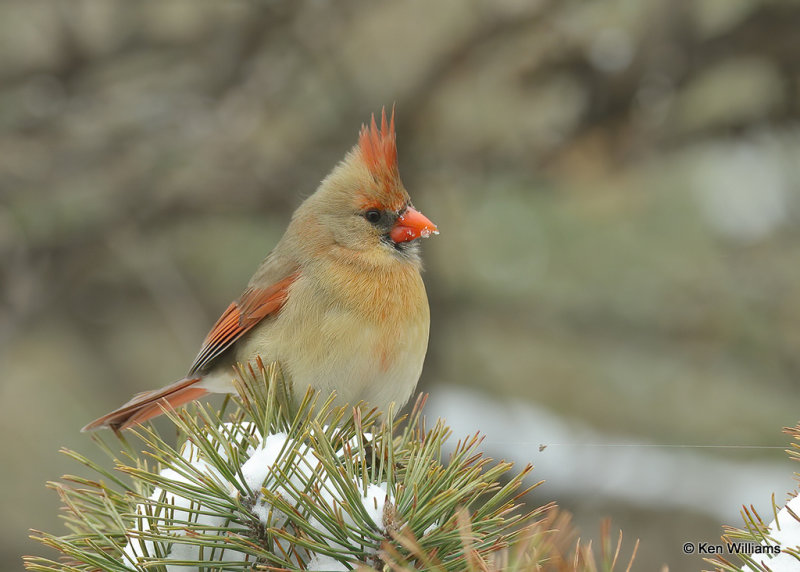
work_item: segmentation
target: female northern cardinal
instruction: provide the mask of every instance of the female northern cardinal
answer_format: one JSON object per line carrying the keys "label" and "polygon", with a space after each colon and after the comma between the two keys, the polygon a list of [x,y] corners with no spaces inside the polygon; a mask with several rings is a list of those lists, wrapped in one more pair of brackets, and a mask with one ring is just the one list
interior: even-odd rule
{"label": "female northern cardinal", "polygon": [[136,395],[126,404],[84,427],[84,431],[106,426],[118,431],[160,415],[163,407],[173,408],[212,392],[233,392],[232,365],[261,357],[266,361],[277,360],[292,381],[294,399],[300,401],[309,385],[327,396],[335,389],[338,404],[364,402],[386,409],[391,401],[401,405],[407,401],[419,378],[428,343],[429,311],[416,239],[438,233],[436,226],[413,207],[398,174],[393,112],[388,126],[384,109],[379,130],[373,116],[370,126],[362,126],[358,143],[295,212],[283,237],[258,268],[241,297],[227,308],[207,336],[186,377],[166,387]]}

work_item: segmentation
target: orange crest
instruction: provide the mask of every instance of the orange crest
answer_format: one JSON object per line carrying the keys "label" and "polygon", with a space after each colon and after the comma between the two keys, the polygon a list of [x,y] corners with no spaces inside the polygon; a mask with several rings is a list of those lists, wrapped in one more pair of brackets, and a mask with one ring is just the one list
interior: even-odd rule
{"label": "orange crest", "polygon": [[370,125],[363,125],[359,135],[359,147],[363,158],[371,173],[377,178],[396,177],[398,172],[397,163],[397,151],[395,134],[394,107],[388,124],[384,107],[382,111],[380,130],[377,126],[373,113]]}

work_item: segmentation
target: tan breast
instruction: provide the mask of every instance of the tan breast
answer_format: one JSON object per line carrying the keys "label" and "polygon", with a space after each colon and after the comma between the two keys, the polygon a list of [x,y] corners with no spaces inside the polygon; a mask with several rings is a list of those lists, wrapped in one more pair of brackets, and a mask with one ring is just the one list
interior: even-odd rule
{"label": "tan breast", "polygon": [[429,326],[429,309],[423,282],[416,266],[396,264],[391,268],[357,272],[342,272],[341,265],[323,265],[304,271],[290,288],[287,302],[277,316],[268,319],[254,329],[237,349],[236,360],[249,361],[259,355],[266,361],[277,359],[292,379],[296,399],[301,399],[309,385],[321,392],[324,400],[335,389],[339,405],[363,400],[384,409],[393,401],[400,406],[407,401],[418,381],[427,347]]}

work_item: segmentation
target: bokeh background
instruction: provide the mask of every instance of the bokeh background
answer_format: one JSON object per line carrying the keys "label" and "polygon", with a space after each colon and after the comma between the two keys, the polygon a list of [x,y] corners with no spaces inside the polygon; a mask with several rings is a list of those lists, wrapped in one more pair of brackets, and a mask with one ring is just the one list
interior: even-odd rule
{"label": "bokeh background", "polygon": [[136,393],[182,377],[207,330],[281,234],[292,211],[348,149],[371,112],[396,104],[401,173],[417,207],[439,224],[442,234],[424,244],[433,325],[421,388],[431,393],[431,415],[445,414],[461,434],[485,429],[487,453],[537,465],[534,477],[547,479],[531,502],[555,501],[571,512],[583,538],[596,537],[603,516],[624,530],[626,548],[642,538],[636,569],[699,569],[702,560],[680,554],[684,540],[718,542],[722,524],[739,524],[738,507],[745,502],[768,514],[770,493],[781,503],[793,485],[781,427],[797,423],[800,349],[800,4],[786,0],[623,0],[586,2],[562,0],[246,1],[5,0],[0,6],[0,429],[2,437],[0,569],[19,569],[19,555],[42,550],[26,538],[28,527],[58,531],[57,500],[43,483],[79,469],[56,451],[64,445],[93,455],[94,447],[77,428]]}

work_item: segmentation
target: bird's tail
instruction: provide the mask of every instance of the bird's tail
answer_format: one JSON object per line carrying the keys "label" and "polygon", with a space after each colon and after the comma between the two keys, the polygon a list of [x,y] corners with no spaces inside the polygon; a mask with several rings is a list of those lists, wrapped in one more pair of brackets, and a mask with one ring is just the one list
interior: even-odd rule
{"label": "bird's tail", "polygon": [[120,431],[144,422],[163,413],[164,409],[173,409],[204,396],[209,392],[205,389],[197,386],[202,378],[186,378],[173,383],[160,389],[137,394],[129,401],[117,409],[101,417],[85,426],[82,430],[84,432],[106,427],[116,431]]}

